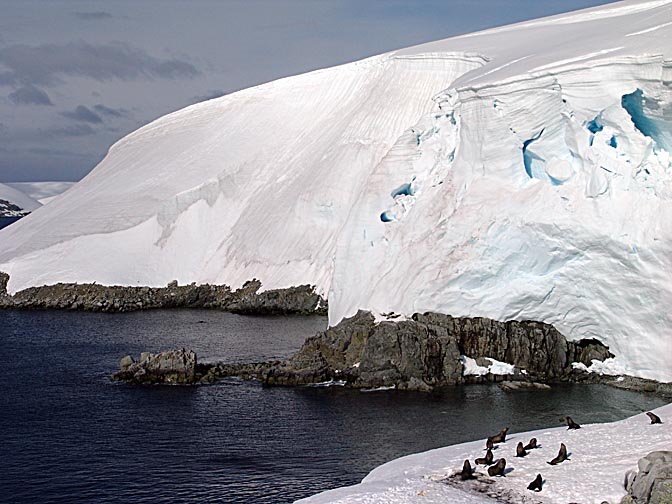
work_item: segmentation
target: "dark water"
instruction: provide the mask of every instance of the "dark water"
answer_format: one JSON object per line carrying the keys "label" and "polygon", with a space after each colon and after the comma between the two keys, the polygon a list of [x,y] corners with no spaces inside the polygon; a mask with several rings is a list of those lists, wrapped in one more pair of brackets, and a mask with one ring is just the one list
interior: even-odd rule
{"label": "dark water", "polygon": [[0,217],[0,229],[6,227],[20,219],[22,217]]}
{"label": "dark water", "polygon": [[137,387],[111,383],[106,377],[115,370],[122,355],[182,346],[192,347],[201,357],[242,361],[286,356],[326,322],[320,318],[263,318],[202,311],[159,311],[117,315],[56,312],[0,312],[0,503],[285,503],[329,488],[356,483],[374,467],[398,456],[463,441],[482,438],[507,424],[515,431],[559,425],[559,417],[569,413],[579,422],[610,421],[659,406],[662,400],[602,386],[567,386],[547,392],[502,393],[496,386],[468,386],[437,396],[395,392],[364,393],[336,388],[265,388],[257,383],[234,380],[202,387]]}

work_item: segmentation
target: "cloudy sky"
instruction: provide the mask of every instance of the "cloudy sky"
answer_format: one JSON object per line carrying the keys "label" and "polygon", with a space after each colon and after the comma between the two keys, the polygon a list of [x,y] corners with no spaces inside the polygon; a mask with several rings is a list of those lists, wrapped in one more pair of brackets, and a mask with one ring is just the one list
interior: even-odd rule
{"label": "cloudy sky", "polygon": [[355,60],[381,52],[476,30],[605,3],[609,0],[373,0],[119,0],[95,1],[73,0],[0,0],[0,182],[51,180],[79,180],[100,161],[112,143],[151,120],[192,103],[288,75]]}

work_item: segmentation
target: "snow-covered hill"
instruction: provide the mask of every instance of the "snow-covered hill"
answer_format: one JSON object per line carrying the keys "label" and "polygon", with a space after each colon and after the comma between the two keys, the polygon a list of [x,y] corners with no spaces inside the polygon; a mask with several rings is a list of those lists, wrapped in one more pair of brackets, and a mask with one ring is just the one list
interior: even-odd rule
{"label": "snow-covered hill", "polygon": [[64,195],[0,233],[0,271],[11,273],[10,290],[59,281],[162,286],[171,280],[224,283],[235,287],[256,276],[267,289],[310,283],[329,297],[332,325],[359,309],[407,314],[430,310],[461,316],[485,316],[497,319],[533,319],[551,323],[570,339],[596,337],[610,346],[624,372],[672,381],[672,279],[672,172],[672,0],[630,0],[595,8],[443,40],[273,82],[196,105],[158,119],[115,144],[97,168]]}
{"label": "snow-covered hill", "polygon": [[0,217],[19,217],[28,213],[40,207],[40,203],[23,192],[9,185],[0,183]]}

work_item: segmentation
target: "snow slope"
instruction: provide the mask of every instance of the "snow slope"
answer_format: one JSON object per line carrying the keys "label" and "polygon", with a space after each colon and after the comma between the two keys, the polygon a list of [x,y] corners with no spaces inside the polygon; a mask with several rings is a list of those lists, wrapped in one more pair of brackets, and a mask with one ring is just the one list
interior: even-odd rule
{"label": "snow slope", "polygon": [[18,207],[23,211],[29,212],[41,207],[40,203],[23,192],[7,184],[0,183],[0,200],[6,201],[15,206]]}
{"label": "snow slope", "polygon": [[24,193],[30,197],[36,200],[43,205],[47,203],[73,186],[76,182],[67,182],[56,181],[52,182],[33,182],[7,183],[7,185]]}
{"label": "snow slope", "polygon": [[[521,503],[562,504],[569,502],[580,502],[585,504],[618,503],[626,493],[623,486],[625,472],[637,469],[638,459],[655,450],[669,450],[672,437],[672,403],[653,411],[663,419],[663,424],[651,425],[648,417],[643,413],[615,423],[583,425],[579,430],[569,431],[564,427],[512,434],[493,453],[496,459],[504,456],[511,471],[503,478],[496,478],[495,489]],[[502,501],[457,489],[442,482],[448,476],[461,470],[464,460],[468,458],[477,471],[488,478],[483,466],[474,466],[474,459],[483,456],[484,439],[407,456],[387,463],[375,469],[358,485],[331,490],[296,502],[303,504],[441,504],[488,504]],[[515,458],[515,447],[519,441],[526,443],[534,436],[542,447],[531,451],[526,458]],[[570,459],[556,466],[550,466],[545,463],[553,459],[558,452],[560,443],[565,443]],[[527,490],[527,486],[539,472],[545,481],[541,492],[535,493]]]}
{"label": "snow slope", "polygon": [[461,316],[485,316],[501,320],[534,319],[552,323],[570,339],[596,337],[610,346],[624,372],[651,378],[672,381],[671,255],[672,221],[670,153],[672,146],[672,0],[632,0],[443,40],[273,82],[198,104],[159,119],[119,141],[91,174],[52,203],[0,232],[0,271],[11,273],[10,290],[59,281],[158,286],[170,281],[226,283],[235,287],[256,276],[267,289],[310,283],[329,298],[331,325],[360,309],[405,314],[430,310]]}

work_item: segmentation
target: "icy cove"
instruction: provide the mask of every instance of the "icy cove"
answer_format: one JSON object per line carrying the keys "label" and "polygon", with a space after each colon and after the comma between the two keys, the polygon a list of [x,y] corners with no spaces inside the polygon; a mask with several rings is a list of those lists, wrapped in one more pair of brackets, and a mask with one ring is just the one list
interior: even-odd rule
{"label": "icy cove", "polygon": [[671,300],[672,192],[670,159],[672,112],[672,4],[669,0],[628,1],[443,40],[273,82],[186,108],[157,120],[119,141],[93,172],[57,200],[0,232],[0,270],[10,274],[10,294],[31,286],[61,282],[161,286],[169,282],[225,284],[234,289],[257,277],[265,290],[312,284],[328,301],[331,326],[361,310],[405,316],[429,311],[459,317],[487,317],[497,321],[532,320],[550,324],[569,340],[596,339],[610,347],[621,373],[665,381],[672,380]]}

